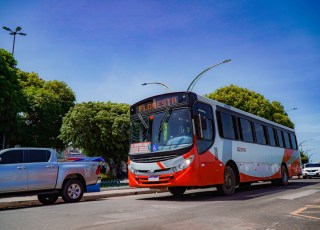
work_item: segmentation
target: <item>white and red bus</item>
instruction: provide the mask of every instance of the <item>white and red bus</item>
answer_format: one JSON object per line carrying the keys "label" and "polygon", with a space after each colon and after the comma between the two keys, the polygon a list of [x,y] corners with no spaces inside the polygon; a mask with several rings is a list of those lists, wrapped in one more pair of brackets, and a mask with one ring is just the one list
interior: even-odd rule
{"label": "white and red bus", "polygon": [[216,186],[218,190],[227,195],[233,194],[237,186],[247,186],[256,181],[271,181],[275,184],[282,185],[287,185],[290,177],[297,175],[302,172],[300,166],[301,162],[294,130],[246,112],[187,91],[163,94],[145,99],[131,106],[130,111],[130,147],[128,164],[129,174],[129,186],[134,187],[160,188],[165,187],[174,195],[181,195],[189,188]]}

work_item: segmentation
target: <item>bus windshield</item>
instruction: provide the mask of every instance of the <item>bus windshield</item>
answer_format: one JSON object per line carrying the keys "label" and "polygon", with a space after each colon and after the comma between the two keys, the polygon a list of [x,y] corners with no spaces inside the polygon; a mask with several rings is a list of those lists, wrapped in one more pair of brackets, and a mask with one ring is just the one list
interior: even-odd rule
{"label": "bus windshield", "polygon": [[167,151],[179,149],[189,147],[193,142],[192,133],[193,135],[190,110],[186,108],[172,110],[168,106],[167,109],[163,112],[151,115],[143,115],[139,114],[136,118],[131,120],[130,129],[131,129],[130,144],[130,154],[138,154],[156,152]]}

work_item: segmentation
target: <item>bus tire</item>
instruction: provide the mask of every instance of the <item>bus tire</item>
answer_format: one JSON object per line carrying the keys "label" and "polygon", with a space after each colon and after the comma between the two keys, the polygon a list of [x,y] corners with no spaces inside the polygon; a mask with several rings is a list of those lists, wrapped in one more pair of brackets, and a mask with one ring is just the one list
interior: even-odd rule
{"label": "bus tire", "polygon": [[186,188],[184,187],[168,187],[168,191],[174,196],[182,196],[186,190]]}
{"label": "bus tire", "polygon": [[218,192],[219,192],[227,196],[231,195],[235,193],[236,183],[236,178],[233,170],[230,166],[226,166],[225,168],[224,175],[224,182],[223,184],[218,186],[217,188]]}
{"label": "bus tire", "polygon": [[282,165],[281,168],[281,178],[273,180],[272,179],[272,184],[278,186],[287,186],[288,184],[289,177],[288,172],[288,171],[285,165]]}
{"label": "bus tire", "polygon": [[280,185],[285,186],[289,185],[288,184],[289,178],[288,171],[285,165],[282,165],[281,168],[281,179],[279,180],[280,184]]}

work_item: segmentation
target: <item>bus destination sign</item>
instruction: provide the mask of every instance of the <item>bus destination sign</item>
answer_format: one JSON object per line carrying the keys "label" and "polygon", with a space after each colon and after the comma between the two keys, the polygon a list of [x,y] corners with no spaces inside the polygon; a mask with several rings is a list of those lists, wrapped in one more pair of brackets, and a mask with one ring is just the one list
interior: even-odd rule
{"label": "bus destination sign", "polygon": [[179,96],[170,96],[172,97],[168,97],[159,99],[156,98],[151,102],[146,103],[136,106],[136,112],[139,113],[147,112],[153,110],[158,109],[165,108],[169,106],[172,106],[178,103],[179,102],[178,97]]}

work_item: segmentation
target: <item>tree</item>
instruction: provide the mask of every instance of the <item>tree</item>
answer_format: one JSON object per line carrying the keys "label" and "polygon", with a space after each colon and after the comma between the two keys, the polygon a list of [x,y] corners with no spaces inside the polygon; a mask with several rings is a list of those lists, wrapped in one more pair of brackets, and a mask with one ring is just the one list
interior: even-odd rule
{"label": "tree", "polygon": [[218,101],[234,107],[256,115],[267,119],[283,125],[294,129],[294,125],[288,116],[280,102],[276,101],[271,102],[262,95],[253,91],[233,85],[228,86],[224,87],[218,89],[212,93],[204,96]]}
{"label": "tree", "polygon": [[3,149],[7,145],[4,143],[9,143],[13,138],[15,131],[17,130],[18,114],[24,110],[24,98],[21,87],[19,83],[18,78],[15,67],[17,63],[11,54],[3,49],[0,49],[0,133],[2,141],[1,145]]}
{"label": "tree", "polygon": [[74,106],[75,95],[71,89],[63,82],[54,80],[55,81],[46,81],[42,79],[35,73],[31,73],[20,71],[18,71],[19,78],[27,103],[25,112],[21,114],[20,132],[22,133],[19,143],[24,146],[30,146],[53,147],[59,149],[63,149],[65,144],[58,138],[60,131],[63,116],[68,112],[70,108]]}
{"label": "tree", "polygon": [[309,162],[309,160],[308,156],[306,152],[302,150],[299,150],[302,164],[305,164]]}
{"label": "tree", "polygon": [[89,156],[95,156],[100,155],[106,158],[122,159],[126,160],[129,147],[129,105],[121,103],[103,102],[83,102],[85,103],[76,104],[66,115],[63,119],[63,123],[61,129],[61,133],[59,137],[66,144],[72,144],[73,147],[84,149],[84,152]]}

